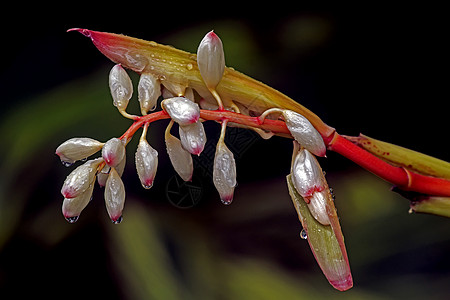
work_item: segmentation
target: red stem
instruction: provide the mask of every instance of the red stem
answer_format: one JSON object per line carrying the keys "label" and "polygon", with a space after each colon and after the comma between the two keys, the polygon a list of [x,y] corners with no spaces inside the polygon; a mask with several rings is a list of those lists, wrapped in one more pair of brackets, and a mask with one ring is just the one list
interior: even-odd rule
{"label": "red stem", "polygon": [[[351,160],[362,167],[403,190],[413,191],[429,195],[442,196],[450,197],[450,180],[423,175],[414,172],[402,167],[393,166],[346,139],[335,132],[333,136],[323,138],[329,150],[336,152]],[[225,120],[254,128],[258,128],[278,134],[291,135],[284,121],[265,119],[262,124],[258,117],[252,117],[237,113],[225,110],[200,110],[200,117],[205,120],[221,121]],[[132,137],[136,131],[146,123],[150,123],[162,119],[168,119],[171,117],[163,110],[140,117],[136,117],[134,122],[126,132],[122,135],[121,139],[128,139]]]}

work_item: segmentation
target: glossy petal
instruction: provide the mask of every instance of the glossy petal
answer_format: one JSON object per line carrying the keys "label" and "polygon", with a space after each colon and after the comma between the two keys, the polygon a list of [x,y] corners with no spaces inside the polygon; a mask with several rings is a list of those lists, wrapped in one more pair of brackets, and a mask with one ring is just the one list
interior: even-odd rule
{"label": "glossy petal", "polygon": [[152,111],[156,108],[158,98],[161,96],[161,85],[159,81],[158,81],[156,77],[149,73],[141,74],[138,86],[138,98],[140,105],[141,111],[142,113]]}
{"label": "glossy petal", "polygon": [[221,200],[225,204],[229,204],[232,202],[234,191],[236,184],[236,166],[233,153],[229,150],[223,142],[219,142],[216,149],[214,161],[213,172],[213,182],[216,188],[220,195]]}
{"label": "glossy petal", "polygon": [[125,110],[132,95],[133,91],[133,86],[130,78],[127,73],[122,67],[121,65],[117,64],[111,69],[109,76],[109,85],[111,94],[113,98],[113,104],[120,110]]}
{"label": "glossy petal", "polygon": [[326,156],[326,148],[322,138],[320,134],[306,118],[300,114],[296,112],[289,110],[283,110],[283,116],[286,122],[288,128],[292,135],[299,144],[304,147],[312,153],[318,156]]}
{"label": "glossy petal", "polygon": [[301,149],[296,155],[293,163],[291,172],[294,185],[298,193],[303,197],[308,197],[312,196],[314,192],[324,190],[325,186],[322,170],[318,162],[315,158],[309,151],[305,149]]}
{"label": "glossy petal", "polygon": [[106,182],[104,195],[105,199],[105,203],[110,219],[114,222],[118,221],[121,218],[125,200],[125,188],[123,183],[120,177],[115,168],[111,168],[110,173]]}
{"label": "glossy petal", "polygon": [[197,51],[197,61],[199,70],[204,81],[207,87],[211,89],[215,89],[215,88],[221,80],[224,72],[225,64],[224,54],[222,42],[218,36],[212,31],[205,35],[200,44]]}
{"label": "glossy petal", "polygon": [[171,162],[175,170],[181,178],[185,181],[190,181],[192,177],[193,171],[193,163],[192,159],[191,154],[182,147],[180,140],[169,133],[166,132],[165,138],[166,148]]}
{"label": "glossy petal", "polygon": [[182,146],[186,150],[192,154],[196,155],[200,155],[204,148],[206,143],[206,136],[203,124],[201,122],[197,122],[192,124],[184,126],[179,126],[179,133]]}
{"label": "glossy petal", "polygon": [[111,138],[113,139],[108,140],[103,147],[102,152],[102,156],[108,166],[112,167],[116,167],[121,162],[125,155],[125,147],[121,139],[115,138]]}
{"label": "glossy petal", "polygon": [[150,146],[146,139],[141,139],[138,145],[137,150],[135,156],[135,162],[138,175],[141,183],[143,187],[147,189],[152,187],[155,176],[157,170],[158,162],[158,152]]}
{"label": "glossy petal", "polygon": [[87,206],[91,199],[94,187],[94,186],[93,182],[85,191],[78,196],[74,198],[64,198],[63,204],[62,207],[62,212],[65,218],[69,220],[79,216],[84,208]]}
{"label": "glossy petal", "polygon": [[181,126],[189,125],[198,121],[200,116],[200,110],[198,104],[193,102],[188,99],[184,97],[172,97],[174,98],[169,98],[162,101],[161,105],[165,111],[169,114],[171,118]]}
{"label": "glossy petal", "polygon": [[62,195],[66,198],[73,198],[77,197],[87,190],[90,185],[93,184],[96,172],[99,165],[103,160],[100,157],[100,159],[90,160],[78,167],[69,174],[64,182],[63,186],[61,190]]}
{"label": "glossy petal", "polygon": [[60,145],[56,150],[56,154],[60,157],[61,161],[71,164],[75,162],[86,158],[94,154],[99,151],[103,147],[103,143],[93,139],[89,138],[71,138],[65,142]]}

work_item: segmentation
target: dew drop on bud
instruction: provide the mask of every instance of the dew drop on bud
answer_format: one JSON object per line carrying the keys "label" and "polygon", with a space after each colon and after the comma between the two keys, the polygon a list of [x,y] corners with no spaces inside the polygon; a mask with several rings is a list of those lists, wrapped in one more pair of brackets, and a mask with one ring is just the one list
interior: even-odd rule
{"label": "dew drop on bud", "polygon": [[73,216],[71,217],[65,217],[66,221],[68,221],[70,223],[74,223],[78,221],[79,217],[80,216]]}
{"label": "dew drop on bud", "polygon": [[61,164],[62,162],[63,166],[68,167],[72,166],[74,163],[72,162],[65,161],[61,160]]}
{"label": "dew drop on bud", "polygon": [[307,231],[304,229],[302,229],[300,233],[300,238],[306,240],[307,238]]}
{"label": "dew drop on bud", "polygon": [[225,198],[221,198],[221,202],[225,205],[230,205],[232,203],[233,199],[232,197],[229,197]]}
{"label": "dew drop on bud", "polygon": [[111,220],[113,224],[120,224],[122,222],[123,218],[122,214],[120,217],[115,220]]}

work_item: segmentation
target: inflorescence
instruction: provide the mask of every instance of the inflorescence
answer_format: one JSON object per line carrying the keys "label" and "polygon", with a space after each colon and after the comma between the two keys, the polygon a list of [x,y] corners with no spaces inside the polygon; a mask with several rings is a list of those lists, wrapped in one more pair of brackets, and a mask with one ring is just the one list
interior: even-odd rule
{"label": "inflorescence", "polygon": [[[183,88],[167,81],[163,81],[149,73],[142,73],[137,88],[141,116],[130,115],[125,111],[133,94],[133,83],[125,70],[119,63],[113,67],[109,75],[109,85],[114,105],[124,117],[134,120],[134,124],[119,138],[114,137],[104,143],[90,138],[72,138],[63,143],[55,150],[64,165],[69,166],[80,160],[85,162],[70,173],[64,182],[61,192],[64,198],[62,209],[64,217],[72,223],[78,220],[80,214],[90,201],[96,180],[104,190],[105,203],[110,219],[116,224],[121,222],[125,199],[125,188],[121,178],[126,164],[126,146],[135,132],[142,127],[142,133],[135,154],[135,167],[142,186],[147,189],[152,188],[158,165],[158,153],[148,142],[146,137],[149,124],[155,120],[171,118],[165,133],[165,140],[167,152],[174,169],[184,181],[192,180],[193,166],[192,155],[201,155],[207,139],[204,128],[202,115],[217,113],[216,121],[221,124],[221,133],[216,148],[213,170],[213,182],[222,202],[227,205],[232,203],[236,181],[236,164],[233,154],[226,145],[224,141],[227,126],[232,121],[235,126],[239,121],[235,118],[231,120],[225,112],[241,113],[238,106],[225,107],[216,87],[221,81],[225,66],[223,47],[220,39],[212,30],[202,39],[197,52],[197,62],[200,73],[210,95],[201,98],[192,88]],[[326,207],[329,188],[319,164],[315,156],[325,156],[326,148],[321,135],[305,117],[294,111],[272,107],[258,117],[254,127],[247,124],[243,127],[253,129],[266,138],[274,134],[261,129],[267,118],[283,121],[294,141],[294,149],[291,170],[294,185],[298,193],[303,197],[315,219],[323,225],[330,225]],[[170,133],[175,122],[179,129],[179,139]],[[162,96],[161,111],[150,113],[156,109],[158,99]],[[101,151],[101,157],[87,160],[90,156]]]}

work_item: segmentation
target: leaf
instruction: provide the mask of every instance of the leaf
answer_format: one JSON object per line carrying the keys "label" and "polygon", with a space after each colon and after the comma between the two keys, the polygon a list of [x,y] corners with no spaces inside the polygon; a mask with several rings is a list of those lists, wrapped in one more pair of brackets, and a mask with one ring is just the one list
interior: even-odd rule
{"label": "leaf", "polygon": [[399,146],[375,139],[362,134],[357,137],[346,137],[347,139],[373,154],[390,163],[407,168],[414,171],[427,175],[443,178],[450,179],[450,163],[430,156],[425,154]]}
{"label": "leaf", "polygon": [[349,290],[353,285],[353,282],[347,255],[345,247],[344,240],[335,209],[334,210],[334,216],[330,215],[331,226],[320,224],[311,214],[306,203],[300,195],[296,191],[291,180],[291,175],[287,175],[287,180],[290,194],[302,225],[307,234],[307,239],[311,249],[317,262],[328,280],[333,287],[341,291]]}

